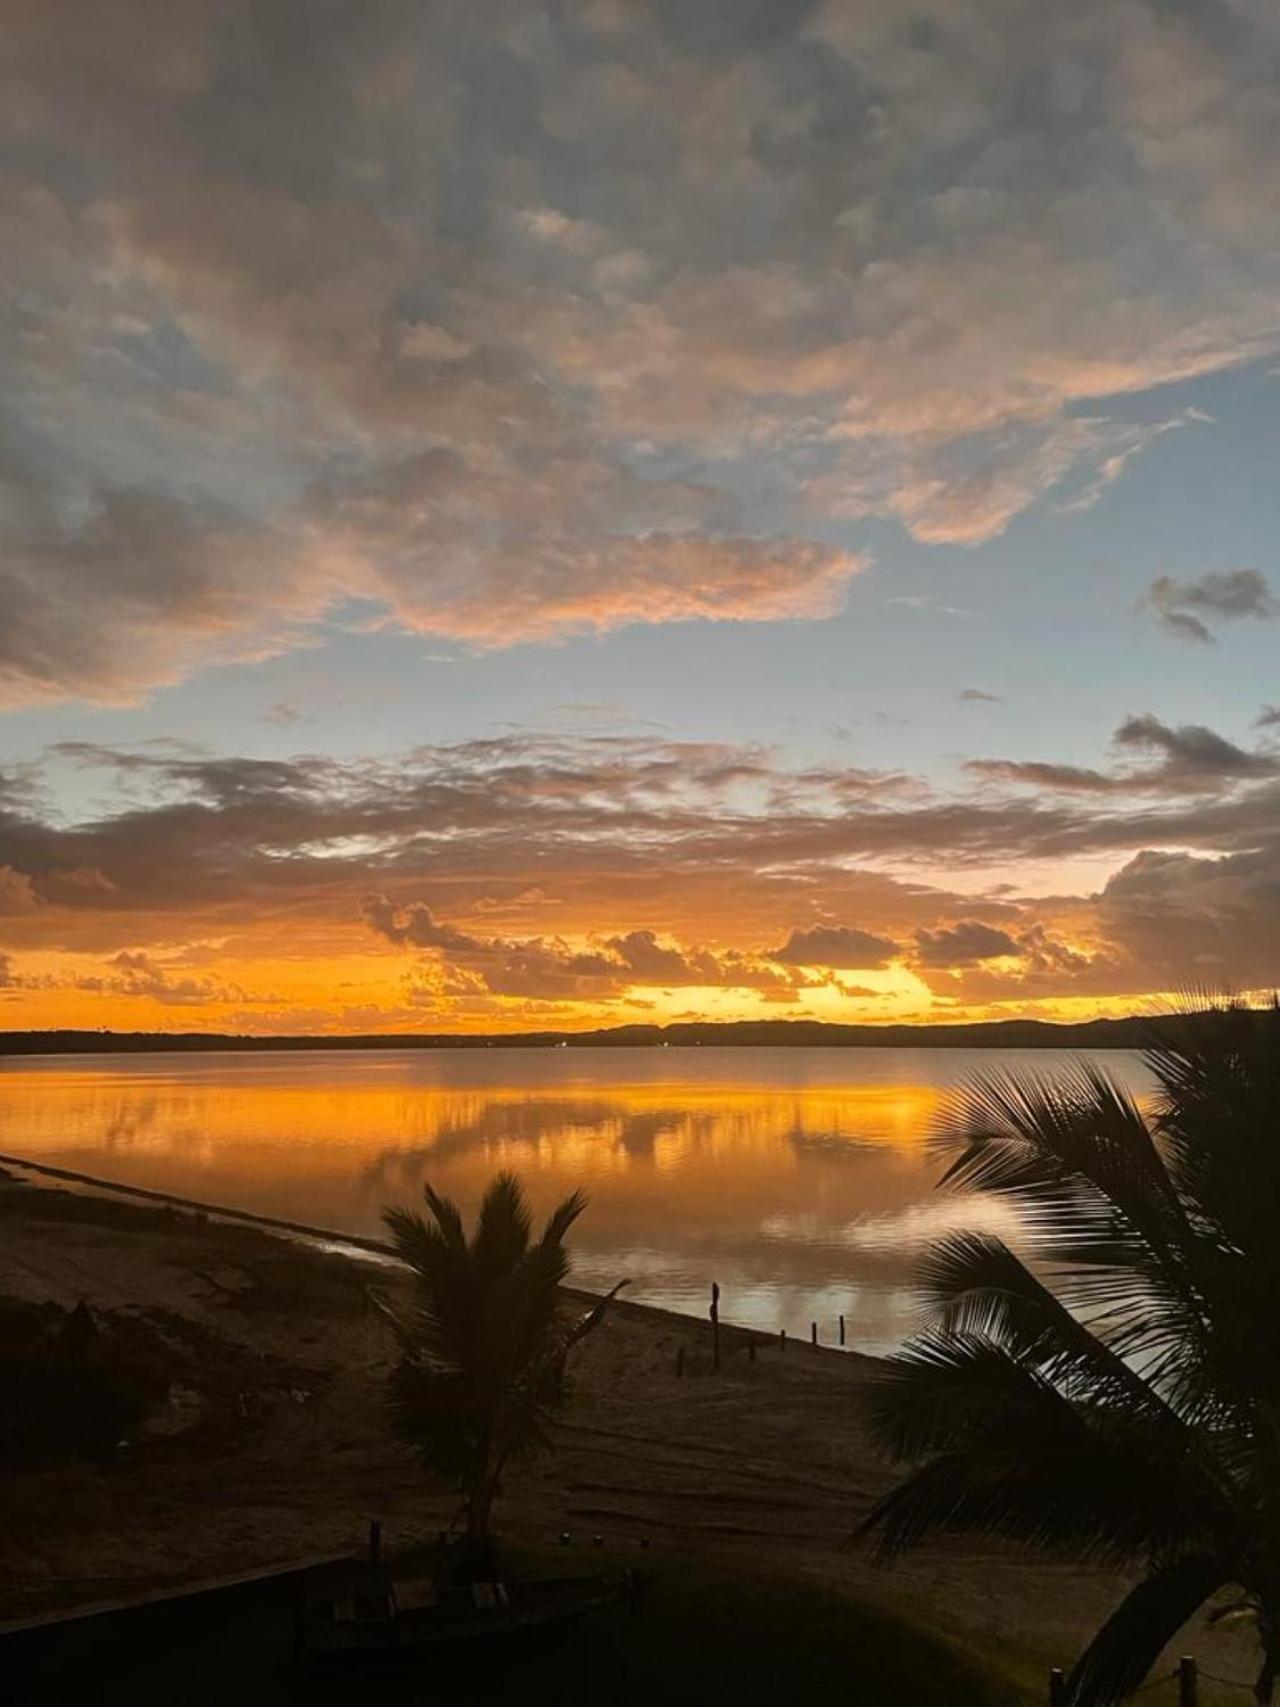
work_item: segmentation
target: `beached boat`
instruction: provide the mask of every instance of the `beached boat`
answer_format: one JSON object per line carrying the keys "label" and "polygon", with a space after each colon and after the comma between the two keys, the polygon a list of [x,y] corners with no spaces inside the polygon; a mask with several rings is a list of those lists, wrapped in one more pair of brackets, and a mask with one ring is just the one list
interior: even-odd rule
{"label": "beached boat", "polygon": [[414,1650],[426,1647],[512,1640],[526,1633],[585,1615],[631,1597],[635,1585],[629,1572],[615,1578],[601,1575],[447,1584],[428,1578],[399,1578],[365,1572],[349,1583],[330,1587],[323,1595],[307,1601],[301,1634],[305,1652],[328,1656]]}

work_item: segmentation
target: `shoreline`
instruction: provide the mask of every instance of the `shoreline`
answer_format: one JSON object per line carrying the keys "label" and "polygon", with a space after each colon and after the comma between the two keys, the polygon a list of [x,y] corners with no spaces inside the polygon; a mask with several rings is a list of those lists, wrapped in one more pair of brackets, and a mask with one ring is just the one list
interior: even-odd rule
{"label": "shoreline", "polygon": [[99,1194],[123,1197],[206,1216],[213,1221],[251,1225],[269,1232],[293,1235],[323,1249],[333,1249],[339,1254],[348,1251],[395,1259],[392,1246],[385,1241],[247,1210],[117,1181],[0,1152],[0,1170],[16,1169],[60,1182],[86,1187]]}
{"label": "shoreline", "polygon": [[399,1033],[270,1035],[200,1032],[0,1031],[0,1059],[171,1052],[248,1053],[385,1050],[733,1048],[914,1048],[1143,1050],[1161,1032],[1177,1025],[1186,1015],[1165,1013],[1062,1021],[1013,1017],[982,1021],[879,1022],[847,1023],[811,1020],[688,1021],[564,1031],[493,1033]]}
{"label": "shoreline", "polygon": [[[389,1549],[428,1543],[456,1517],[456,1497],[430,1480],[388,1434],[381,1398],[394,1350],[382,1316],[368,1301],[368,1262],[283,1232],[169,1205],[0,1176],[0,1296],[71,1309],[83,1297],[102,1324],[146,1324],[179,1360],[170,1415],[106,1464],[59,1460],[0,1477],[0,1621],[27,1619],[361,1546],[371,1515],[383,1518]],[[770,1571],[902,1617],[974,1655],[1022,1688],[1071,1656],[1113,1606],[1123,1585],[1112,1574],[1047,1563],[985,1544],[949,1543],[910,1554],[887,1572],[849,1542],[863,1513],[895,1476],[869,1445],[859,1399],[876,1362],[860,1352],[774,1341],[722,1323],[722,1368],[713,1370],[708,1321],[619,1298],[574,1356],[569,1405],[554,1427],[554,1451],[519,1466],[501,1496],[499,1528],[514,1547],[554,1547],[569,1532],[574,1559],[593,1560],[594,1535],[624,1554],[641,1546],[713,1569]],[[1220,1673],[1234,1661],[1229,1638],[1195,1632],[1196,1650]],[[404,1284],[389,1264],[379,1285]],[[595,1295],[569,1287],[586,1305]]]}
{"label": "shoreline", "polygon": [[[44,1189],[59,1189],[64,1183],[87,1189],[86,1194],[135,1201],[160,1209],[171,1209],[207,1219],[212,1225],[245,1226],[301,1245],[304,1249],[353,1261],[372,1260],[382,1269],[402,1267],[390,1242],[124,1183],[0,1152],[0,1187],[6,1179],[6,1171],[15,1169],[38,1176],[35,1182],[22,1182],[19,1175],[8,1174],[9,1179],[41,1187],[39,1181],[47,1179],[54,1183]],[[633,1313],[672,1325],[707,1324],[708,1317],[618,1295],[610,1301],[610,1312]],[[816,1345],[793,1337],[788,1341],[809,1355],[815,1351],[859,1359],[868,1364],[879,1365],[884,1359],[853,1346]],[[720,1332],[743,1345],[752,1340],[759,1346],[775,1343],[777,1335],[722,1318]],[[565,1296],[589,1305],[599,1302],[604,1294],[568,1284],[562,1290]]]}

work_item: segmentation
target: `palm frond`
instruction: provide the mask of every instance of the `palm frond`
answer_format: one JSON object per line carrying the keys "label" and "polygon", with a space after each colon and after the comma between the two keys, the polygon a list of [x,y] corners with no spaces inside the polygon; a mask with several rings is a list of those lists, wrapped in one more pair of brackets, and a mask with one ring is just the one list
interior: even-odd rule
{"label": "palm frond", "polygon": [[1213,1553],[1194,1553],[1181,1556],[1151,1573],[1127,1595],[1093,1638],[1069,1676],[1066,1692],[1068,1707],[1115,1707],[1140,1686],[1168,1643],[1213,1593],[1230,1579],[1230,1569]]}
{"label": "palm frond", "polygon": [[[962,1230],[937,1241],[921,1261],[918,1285],[934,1309],[939,1332],[989,1340],[1029,1367],[1038,1369],[1071,1400],[1096,1404],[1124,1403],[1166,1426],[1182,1426],[1157,1393],[1108,1341],[1105,1330],[1112,1317],[1101,1317],[1102,1334],[1067,1308],[1058,1296],[998,1237]],[[1060,1281],[1065,1278],[1060,1267],[1050,1272]]]}
{"label": "palm frond", "polygon": [[1156,1552],[1190,1551],[1213,1539],[1219,1513],[1210,1493],[1193,1485],[1184,1492],[1178,1485],[1179,1466],[1150,1451],[1141,1437],[1112,1442],[1089,1431],[1074,1443],[1059,1440],[1009,1442],[942,1453],[913,1473],[874,1506],[859,1532],[873,1538],[879,1557],[888,1560],[932,1534],[943,1533],[996,1539],[1079,1562],[1118,1568]]}
{"label": "palm frond", "polygon": [[549,1245],[561,1245],[572,1225],[585,1210],[587,1201],[585,1194],[580,1190],[575,1190],[554,1209],[547,1222],[542,1235],[542,1243]]}
{"label": "palm frond", "polygon": [[987,1339],[952,1329],[937,1329],[913,1339],[870,1380],[863,1407],[873,1434],[883,1450],[897,1460],[914,1461],[933,1453],[977,1446],[1026,1445],[1037,1451],[1050,1442],[1078,1443],[1085,1426],[1070,1403],[1034,1366]]}
{"label": "palm frond", "polygon": [[575,1322],[570,1324],[565,1333],[565,1347],[566,1351],[583,1339],[603,1321],[609,1306],[621,1291],[630,1284],[630,1280],[624,1279],[618,1282]]}
{"label": "palm frond", "polygon": [[528,1251],[532,1224],[530,1211],[522,1186],[514,1174],[504,1171],[495,1177],[486,1191],[480,1206],[476,1232],[471,1247],[471,1261],[477,1269],[496,1276],[513,1271]]}
{"label": "palm frond", "polygon": [[956,1100],[936,1142],[957,1153],[943,1177],[943,1185],[995,1192],[1014,1204],[1031,1252],[1059,1266],[1054,1283],[1066,1307],[1087,1317],[1103,1300],[1116,1329],[1131,1336],[1123,1355],[1155,1361],[1176,1348],[1183,1361],[1193,1346],[1204,1355],[1209,1328],[1204,1289],[1197,1271],[1197,1240],[1185,1205],[1142,1114],[1127,1093],[1098,1068],[1082,1062],[1057,1082],[1035,1074],[998,1073],[979,1076]]}
{"label": "palm frond", "polygon": [[429,1183],[424,1183],[423,1192],[424,1199],[447,1246],[456,1251],[465,1249],[466,1241],[460,1210],[455,1203],[436,1192]]}
{"label": "palm frond", "polygon": [[1154,1243],[1164,1243],[1183,1220],[1181,1204],[1144,1118],[1126,1089],[1092,1063],[1082,1062],[1058,1077],[1008,1071],[978,1075],[954,1100],[935,1141],[946,1150],[958,1151],[945,1174],[942,1184],[1007,1194],[1016,1193],[1029,1202],[1043,1192],[1045,1208],[1066,1221],[1061,1232],[1069,1238],[1075,1230],[1069,1215],[1086,1216],[1090,1208],[1104,1219],[1113,1218],[1114,1232]]}

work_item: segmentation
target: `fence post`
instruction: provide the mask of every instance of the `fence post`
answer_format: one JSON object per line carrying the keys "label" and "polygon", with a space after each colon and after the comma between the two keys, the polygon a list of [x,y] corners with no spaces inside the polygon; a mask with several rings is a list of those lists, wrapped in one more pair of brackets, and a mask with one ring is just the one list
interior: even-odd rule
{"label": "fence post", "polygon": [[815,1320],[811,1324],[811,1343],[815,1348],[818,1344],[818,1328]]}
{"label": "fence post", "polygon": [[713,1368],[718,1371],[720,1367],[719,1308],[720,1289],[717,1283],[713,1282],[711,1288],[711,1303],[709,1312],[712,1326],[713,1342]]}
{"label": "fence post", "polygon": [[845,1318],[844,1314],[840,1314],[838,1318],[838,1334],[839,1346],[844,1347],[846,1343],[846,1333]]}
{"label": "fence post", "polygon": [[783,1327],[779,1332],[779,1347],[780,1353],[785,1353],[787,1340],[786,1330]]}
{"label": "fence post", "polygon": [[1194,1657],[1185,1655],[1180,1658],[1179,1667],[1179,1707],[1198,1707],[1199,1700],[1197,1663]]}
{"label": "fence post", "polygon": [[1066,1693],[1065,1676],[1063,1670],[1057,1666],[1050,1669],[1049,1680],[1049,1699],[1050,1707],[1066,1707]]}

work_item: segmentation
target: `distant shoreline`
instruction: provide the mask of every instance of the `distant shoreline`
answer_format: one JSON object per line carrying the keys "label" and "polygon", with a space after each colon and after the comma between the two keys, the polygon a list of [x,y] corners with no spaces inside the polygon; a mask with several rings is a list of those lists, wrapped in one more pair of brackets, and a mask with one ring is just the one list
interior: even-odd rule
{"label": "distant shoreline", "polygon": [[1059,1023],[1030,1019],[928,1024],[841,1024],[813,1021],[684,1022],[665,1026],[633,1025],[578,1032],[555,1031],[509,1034],[238,1035],[197,1032],[116,1032],[73,1030],[0,1032],[0,1056],[177,1052],[259,1052],[392,1049],[744,1047],[1142,1049],[1183,1021],[1182,1014]]}

